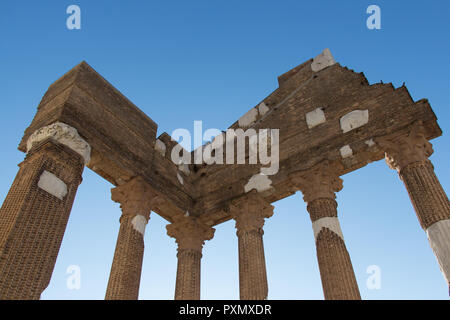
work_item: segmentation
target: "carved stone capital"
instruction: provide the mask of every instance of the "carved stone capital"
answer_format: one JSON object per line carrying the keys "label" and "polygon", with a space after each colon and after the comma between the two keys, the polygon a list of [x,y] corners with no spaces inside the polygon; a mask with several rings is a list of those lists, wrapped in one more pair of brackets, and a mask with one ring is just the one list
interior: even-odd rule
{"label": "carved stone capital", "polygon": [[302,191],[305,202],[310,203],[315,200],[320,198],[335,199],[335,192],[339,192],[343,187],[343,181],[339,176],[339,172],[341,168],[341,165],[337,163],[331,163],[328,161],[324,161],[308,170],[296,172],[290,175],[290,178],[295,187]]}
{"label": "carved stone capital", "polygon": [[203,245],[206,240],[211,240],[214,235],[215,229],[205,225],[195,218],[183,216],[184,217],[179,218],[172,223],[166,226],[167,234],[171,237],[175,238],[178,245],[178,252],[185,250],[191,250],[196,251],[201,253]]}
{"label": "carved stone capital", "polygon": [[122,210],[122,216],[131,216],[140,215],[144,217],[148,220],[152,209],[158,199],[157,193],[146,183],[144,179],[139,176],[116,188],[111,189],[111,199],[115,202],[119,203]]}
{"label": "carved stone capital", "polygon": [[242,232],[257,231],[263,234],[262,228],[264,224],[264,218],[268,218],[272,216],[274,207],[257,193],[255,189],[247,194],[233,201],[229,206],[230,213],[232,217],[236,222],[236,227],[238,235]]}
{"label": "carved stone capital", "polygon": [[386,162],[390,168],[398,171],[399,172],[405,167],[410,164],[427,160],[429,156],[433,153],[432,144],[427,139],[425,135],[425,129],[421,121],[416,121],[409,129],[406,133],[399,136],[389,136],[376,139],[378,143],[383,149],[385,152],[385,158]]}
{"label": "carved stone capital", "polygon": [[91,148],[89,144],[82,138],[81,138],[76,129],[64,123],[60,122],[56,122],[52,124],[41,128],[37,130],[28,138],[27,143],[27,152],[29,152],[35,144],[48,139],[52,139],[68,147],[76,152],[82,156],[86,165],[90,160]]}

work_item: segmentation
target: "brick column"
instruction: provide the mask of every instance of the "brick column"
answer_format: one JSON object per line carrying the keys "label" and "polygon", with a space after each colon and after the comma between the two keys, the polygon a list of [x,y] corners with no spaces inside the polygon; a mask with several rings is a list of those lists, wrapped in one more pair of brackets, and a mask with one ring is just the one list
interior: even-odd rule
{"label": "brick column", "polygon": [[111,190],[112,196],[112,200],[119,203],[122,210],[122,215],[120,219],[120,227],[118,236],[112,265],[105,298],[107,300],[137,300],[138,298],[142,265],[144,250],[144,236],[145,228],[150,216],[150,213],[156,199],[156,195],[146,182],[141,178],[137,177],[122,185]]}
{"label": "brick column", "polygon": [[77,130],[63,123],[55,123],[38,130],[28,138],[26,159],[19,165],[20,169],[0,210],[0,299],[39,299],[42,292],[48,286],[56,260],[77,189],[82,180],[82,174],[85,163],[89,162],[90,152],[90,146],[78,134]]}
{"label": "brick column", "polygon": [[386,153],[386,162],[390,168],[396,170],[399,174],[400,178],[404,183],[422,228],[426,231],[432,250],[436,256],[441,270],[450,288],[450,204],[447,196],[434,172],[434,167],[428,158],[433,152],[431,143],[426,139],[425,130],[421,122],[416,122],[406,133],[395,137],[382,138],[377,140]]}
{"label": "brick column", "polygon": [[239,251],[239,268],[240,300],[262,300],[267,299],[268,293],[268,289],[265,258],[264,254],[263,237],[263,233],[264,218],[270,218],[273,214],[273,206],[258,195],[255,190],[233,202],[230,206],[230,213],[236,223]]}
{"label": "brick column", "polygon": [[182,217],[166,227],[168,235],[176,239],[178,246],[178,252],[177,256],[178,260],[175,296],[175,300],[200,300],[200,295],[201,265],[202,250],[205,240],[209,240],[213,237],[215,229],[202,224],[192,217]]}
{"label": "brick column", "polygon": [[310,170],[297,173],[291,176],[292,180],[302,192],[307,203],[307,207],[312,223],[316,245],[317,256],[325,299],[330,300],[356,300],[361,299],[353,268],[350,257],[345,244],[344,239],[337,216],[337,204],[335,200],[335,192],[342,190],[342,181],[339,177],[338,172],[338,167],[327,162],[323,162]]}

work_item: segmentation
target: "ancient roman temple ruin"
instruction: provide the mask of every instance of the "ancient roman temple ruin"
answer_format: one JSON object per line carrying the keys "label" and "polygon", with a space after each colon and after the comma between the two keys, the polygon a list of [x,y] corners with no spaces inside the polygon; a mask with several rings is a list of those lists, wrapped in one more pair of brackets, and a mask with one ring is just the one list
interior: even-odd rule
{"label": "ancient roman temple ruin", "polygon": [[263,237],[263,225],[273,214],[273,202],[302,191],[312,223],[324,295],[326,299],[361,299],[350,256],[339,224],[335,194],[343,188],[341,176],[374,161],[385,159],[388,167],[395,170],[406,187],[420,224],[424,230],[446,281],[450,281],[450,204],[429,159],[433,151],[430,141],[442,134],[435,115],[426,99],[413,101],[405,86],[395,88],[390,84],[379,83],[370,85],[362,73],[357,73],[335,62],[328,49],[277,78],[279,87],[234,123],[230,128],[279,128],[279,171],[272,175],[261,174],[262,164],[199,164],[173,163],[170,152],[179,145],[166,133],[156,136],[158,125],[83,61],[51,85],[41,101],[32,123],[25,131],[18,148],[26,154],[0,211],[0,299],[38,299],[49,283],[77,189],[82,180],[82,172],[86,166],[114,185],[110,198],[121,205],[120,227],[105,299],[138,299],[144,245],[143,234],[152,210],[168,221],[167,234],[178,243],[178,262],[175,299],[199,299],[202,248],[206,240],[213,241],[215,227],[228,220],[235,219],[239,248],[239,282],[241,299],[266,299],[268,292]]}

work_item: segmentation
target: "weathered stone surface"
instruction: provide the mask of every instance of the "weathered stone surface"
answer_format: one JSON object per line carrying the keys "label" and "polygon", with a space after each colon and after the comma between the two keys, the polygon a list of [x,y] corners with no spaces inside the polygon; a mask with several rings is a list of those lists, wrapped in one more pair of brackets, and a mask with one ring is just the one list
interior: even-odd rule
{"label": "weathered stone surface", "polygon": [[340,123],[343,133],[353,130],[362,126],[368,123],[369,119],[369,114],[368,110],[355,110],[348,113],[340,118]]}
{"label": "weathered stone surface", "polygon": [[322,108],[318,108],[314,110],[307,113],[306,114],[306,121],[309,129],[310,129],[316,126],[325,122],[326,120],[324,113]]}
{"label": "weathered stone surface", "polygon": [[38,182],[38,187],[43,190],[47,192],[61,200],[63,200],[65,196],[66,196],[68,191],[67,186],[64,182],[55,175],[52,173],[45,170],[44,171],[41,175]]}
{"label": "weathered stone surface", "polygon": [[60,122],[56,122],[52,124],[41,128],[37,130],[28,138],[27,143],[27,153],[31,150],[34,145],[40,142],[51,138],[59,143],[64,145],[68,147],[82,156],[86,164],[90,161],[91,148],[89,144],[80,137],[76,129],[65,124]]}
{"label": "weathered stone surface", "polygon": [[317,72],[322,70],[327,67],[331,66],[336,63],[329,49],[325,49],[323,52],[314,58],[312,64],[311,62],[311,67],[312,71]]}

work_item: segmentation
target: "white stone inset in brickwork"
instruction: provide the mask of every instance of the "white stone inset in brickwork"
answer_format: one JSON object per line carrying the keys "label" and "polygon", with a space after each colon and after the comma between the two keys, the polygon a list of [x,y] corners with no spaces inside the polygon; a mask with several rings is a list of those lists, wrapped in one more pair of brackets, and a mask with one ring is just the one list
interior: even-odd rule
{"label": "white stone inset in brickwork", "polygon": [[61,200],[63,200],[66,195],[67,195],[68,191],[67,185],[60,179],[55,175],[54,174],[47,171],[44,171],[40,177],[38,184],[38,187],[45,191]]}
{"label": "white stone inset in brickwork", "polygon": [[366,146],[367,144],[369,148],[375,145],[375,143],[373,139],[368,139],[370,140],[366,140],[365,142]]}
{"label": "white stone inset in brickwork", "polygon": [[184,180],[182,176],[177,172],[177,178],[181,185],[182,184],[183,185],[184,184]]}
{"label": "white stone inset in brickwork", "polygon": [[340,149],[340,153],[343,159],[344,158],[345,158],[353,156],[353,152],[349,145],[346,145],[341,148]]}
{"label": "white stone inset in brickwork", "polygon": [[269,107],[263,102],[261,104],[260,103],[258,107],[259,113],[262,116],[268,112],[269,111]]}
{"label": "white stone inset in brickwork", "polygon": [[239,118],[238,122],[240,127],[244,128],[249,126],[256,121],[258,115],[258,111],[256,108],[252,108],[245,114],[241,117]]}
{"label": "white stone inset in brickwork", "polygon": [[166,146],[161,140],[157,139],[155,143],[154,149],[164,157],[166,152]]}
{"label": "white stone inset in brickwork", "polygon": [[252,176],[244,187],[246,193],[252,190],[252,189],[256,189],[258,193],[259,192],[262,192],[268,190],[272,188],[271,183],[272,185],[272,182],[268,176],[260,173],[259,173]]}
{"label": "white stone inset in brickwork", "polygon": [[143,237],[144,236],[145,230],[147,223],[147,219],[142,215],[137,214],[132,220],[131,223],[133,227],[133,229],[140,233]]}
{"label": "white stone inset in brickwork", "polygon": [[341,117],[340,121],[340,125],[343,132],[344,133],[345,133],[362,126],[368,123],[369,117],[369,111],[367,110],[355,110]]}
{"label": "white stone inset in brickwork", "polygon": [[36,131],[28,138],[27,143],[27,153],[32,148],[34,144],[45,140],[51,138],[75,151],[83,157],[86,165],[90,160],[91,148],[89,144],[83,139],[79,136],[78,131],[74,128],[68,125],[61,122],[57,122],[50,125],[41,128]]}
{"label": "white stone inset in brickwork", "polygon": [[447,282],[450,283],[450,219],[449,219],[436,222],[426,229],[426,233],[429,240],[430,245],[437,258],[439,266]]}
{"label": "white stone inset in brickwork", "polygon": [[316,126],[325,122],[326,120],[324,113],[322,108],[318,108],[310,112],[306,113],[306,120],[308,128],[310,129]]}
{"label": "white stone inset in brickwork", "polygon": [[314,58],[312,63],[311,64],[311,68],[313,72],[317,72],[327,67],[335,64],[336,62],[333,57],[329,49],[327,48],[320,54]]}
{"label": "white stone inset in brickwork", "polygon": [[314,238],[316,239],[322,228],[327,228],[336,234],[337,234],[343,241],[344,239],[341,228],[340,227],[339,221],[337,217],[324,217],[314,221],[312,225],[314,233]]}

